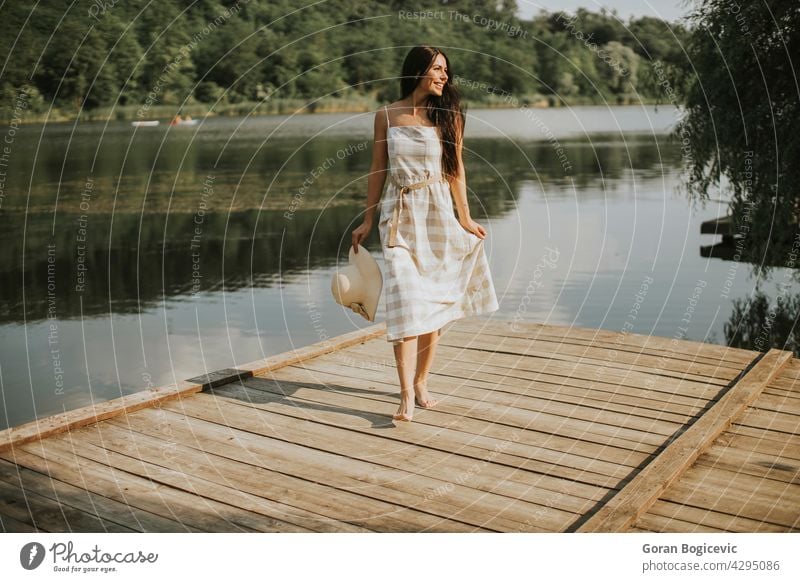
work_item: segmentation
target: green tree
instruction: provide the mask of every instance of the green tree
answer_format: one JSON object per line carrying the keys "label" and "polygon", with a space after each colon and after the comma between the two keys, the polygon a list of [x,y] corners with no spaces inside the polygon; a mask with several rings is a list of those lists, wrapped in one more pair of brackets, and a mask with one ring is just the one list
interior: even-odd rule
{"label": "green tree", "polygon": [[690,78],[681,94],[688,112],[676,129],[676,135],[689,144],[687,191],[694,198],[701,200],[709,198],[709,190],[720,185],[722,177],[728,182],[732,197],[730,208],[736,230],[744,239],[742,259],[752,264],[755,271],[763,275],[773,266],[799,262],[792,255],[792,244],[798,232],[800,164],[800,93],[797,80],[800,76],[796,54],[800,54],[800,14],[795,0],[771,0],[767,3],[742,3],[735,12],[726,0],[704,0],[691,16],[695,25],[688,47],[691,66],[672,77],[674,86],[681,89],[683,75]]}
{"label": "green tree", "polygon": [[[335,92],[340,89],[346,84],[341,73],[341,61],[326,62],[331,58],[324,50],[309,49],[301,53],[298,62],[300,75],[295,81],[295,86],[300,94],[306,96],[320,96]],[[326,63],[321,67],[319,63]]]}
{"label": "green tree", "polygon": [[150,96],[154,103],[169,104],[181,103],[194,90],[196,72],[192,54],[196,47],[196,42],[202,42],[193,38],[200,32],[192,30],[190,20],[180,14],[183,9],[178,2],[153,2],[146,7],[137,21],[138,38],[144,54],[141,66],[141,93],[144,98]]}
{"label": "green tree", "polygon": [[[632,80],[643,97],[664,96],[659,71],[675,66],[686,70],[681,58],[686,28],[651,18],[631,19],[628,29],[615,13],[578,10],[575,15],[541,13],[529,21],[519,21],[514,0],[453,0],[436,6],[437,17],[406,18],[398,12],[416,9],[403,0],[376,0],[372,2],[333,0],[302,6],[291,0],[159,0],[135,0],[98,4],[96,0],[77,0],[68,4],[45,0],[39,3],[9,2],[0,5],[0,56],[5,64],[0,79],[0,94],[12,97],[25,84],[34,86],[43,99],[66,111],[128,103],[177,104],[189,98],[212,104],[224,91],[226,101],[256,100],[275,90],[275,98],[312,99],[326,93],[366,95],[379,100],[397,99],[400,85],[393,77],[400,73],[403,57],[412,45],[425,43],[446,48],[454,75],[521,97],[536,93],[558,94],[566,99],[591,99],[604,103],[627,91]],[[616,75],[597,53],[606,48],[639,70],[633,78]],[[465,92],[469,99],[487,100],[490,91],[479,89]],[[7,116],[8,100],[0,105]]]}
{"label": "green tree", "polygon": [[136,100],[141,94],[138,82],[142,70],[139,65],[143,55],[133,27],[128,27],[117,17],[116,13],[109,13],[98,23],[97,28],[106,48],[107,61],[103,66],[116,94],[112,96],[111,102],[116,98],[119,103],[123,105],[130,101]]}
{"label": "green tree", "polygon": [[106,105],[115,99],[120,86],[113,59],[107,59],[109,49],[102,31],[95,25],[95,21],[78,12],[72,11],[66,15],[53,32],[42,55],[40,67],[36,71],[36,82],[44,96],[53,100],[58,104],[71,106],[76,110]]}
{"label": "green tree", "polygon": [[628,93],[631,85],[636,86],[638,78],[639,56],[629,47],[617,41],[611,41],[602,47],[598,54],[603,61],[604,66],[600,67],[609,87],[617,95]]}
{"label": "green tree", "polygon": [[630,47],[643,59],[673,62],[682,58],[684,45],[688,39],[689,33],[685,26],[680,23],[670,23],[654,17],[646,16],[630,20],[626,32],[619,41]]}
{"label": "green tree", "polygon": [[254,100],[256,96],[256,87],[262,79],[260,61],[257,51],[259,41],[254,29],[253,23],[236,18],[231,18],[203,36],[194,52],[193,57],[198,77],[204,80],[229,89],[231,101]]}

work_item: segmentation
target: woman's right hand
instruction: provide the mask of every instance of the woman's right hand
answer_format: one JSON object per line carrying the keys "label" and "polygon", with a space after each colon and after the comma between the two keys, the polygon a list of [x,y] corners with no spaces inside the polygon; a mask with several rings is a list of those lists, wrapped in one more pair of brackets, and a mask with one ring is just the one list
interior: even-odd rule
{"label": "woman's right hand", "polygon": [[372,229],[372,221],[365,220],[361,225],[352,231],[352,244],[356,255],[358,251],[358,246],[362,240],[366,239],[370,233]]}

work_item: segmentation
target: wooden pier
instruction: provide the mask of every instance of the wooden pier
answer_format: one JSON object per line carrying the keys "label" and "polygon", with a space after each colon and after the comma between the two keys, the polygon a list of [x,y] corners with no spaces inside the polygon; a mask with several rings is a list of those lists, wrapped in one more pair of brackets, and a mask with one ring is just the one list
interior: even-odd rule
{"label": "wooden pier", "polygon": [[756,352],[682,340],[582,328],[508,322],[492,318],[471,318],[458,321],[441,336],[428,388],[441,402],[432,410],[417,409],[412,424],[391,420],[400,398],[393,354],[382,323],[258,362],[77,410],[0,432],[0,530],[12,532],[185,531],[338,532],[800,532],[800,362],[785,351]]}

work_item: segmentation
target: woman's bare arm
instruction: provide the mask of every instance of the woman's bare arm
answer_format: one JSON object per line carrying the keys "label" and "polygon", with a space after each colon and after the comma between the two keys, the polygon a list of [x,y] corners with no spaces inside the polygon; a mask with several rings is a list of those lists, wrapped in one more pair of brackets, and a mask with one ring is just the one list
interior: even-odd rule
{"label": "woman's bare arm", "polygon": [[377,206],[381,197],[387,176],[388,158],[387,126],[385,113],[380,111],[375,114],[374,127],[374,137],[372,159],[368,180],[367,206],[364,221],[372,224]]}
{"label": "woman's bare arm", "polygon": [[374,222],[375,212],[382,194],[387,174],[388,162],[387,126],[385,114],[380,111],[376,113],[374,124],[374,133],[373,152],[368,181],[368,188],[366,208],[363,223],[352,232],[352,244],[354,251],[358,253],[358,245],[369,236]]}
{"label": "woman's bare arm", "polygon": [[451,190],[459,220],[462,224],[466,223],[471,219],[467,197],[465,169],[462,158],[463,138],[463,134],[460,129],[457,134],[456,143],[456,156],[458,165],[458,169],[455,179],[450,182]]}
{"label": "woman's bare arm", "polygon": [[463,128],[457,132],[456,145],[456,154],[458,166],[458,170],[454,179],[450,182],[451,192],[454,200],[459,222],[466,230],[474,234],[480,238],[485,239],[487,235],[486,229],[471,218],[467,197],[466,180],[465,172],[462,155],[463,143]]}

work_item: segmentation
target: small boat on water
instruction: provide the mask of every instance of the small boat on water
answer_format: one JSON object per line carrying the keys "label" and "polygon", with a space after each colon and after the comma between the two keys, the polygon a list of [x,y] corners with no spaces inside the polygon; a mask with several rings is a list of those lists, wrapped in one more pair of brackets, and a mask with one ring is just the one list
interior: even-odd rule
{"label": "small boat on water", "polygon": [[135,121],[131,122],[131,125],[135,127],[141,127],[158,126],[161,122],[157,120],[148,120],[146,121]]}
{"label": "small boat on water", "polygon": [[178,114],[170,121],[170,126],[191,126],[197,124],[198,120],[194,119],[188,114],[184,117]]}

